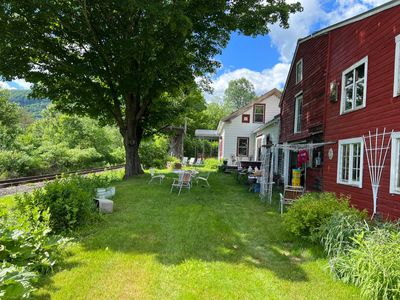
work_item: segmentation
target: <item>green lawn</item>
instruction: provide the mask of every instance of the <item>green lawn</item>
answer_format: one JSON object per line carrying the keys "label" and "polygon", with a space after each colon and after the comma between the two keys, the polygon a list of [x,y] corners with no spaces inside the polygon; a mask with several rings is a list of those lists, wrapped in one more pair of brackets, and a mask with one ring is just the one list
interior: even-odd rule
{"label": "green lawn", "polygon": [[323,258],[319,249],[297,241],[285,232],[277,207],[271,208],[260,203],[258,196],[247,191],[245,186],[238,185],[230,175],[214,174],[210,177],[211,188],[194,187],[190,193],[184,191],[179,198],[176,193],[169,194],[170,178],[166,179],[162,185],[156,184],[148,185],[145,176],[117,184],[117,193],[114,204],[115,213],[105,216],[104,222],[83,230],[63,268],[42,282],[42,287],[35,295],[40,298],[63,299],[359,299],[359,289],[333,280],[327,267],[327,260]]}

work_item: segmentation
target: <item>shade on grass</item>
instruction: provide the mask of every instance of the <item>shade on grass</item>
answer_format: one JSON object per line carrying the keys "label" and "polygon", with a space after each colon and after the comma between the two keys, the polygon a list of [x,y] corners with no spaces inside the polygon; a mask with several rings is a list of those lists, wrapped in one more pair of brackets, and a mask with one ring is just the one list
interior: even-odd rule
{"label": "shade on grass", "polygon": [[246,187],[237,184],[231,176],[223,174],[211,174],[210,179],[211,189],[195,185],[191,192],[183,191],[179,198],[176,193],[170,194],[169,189],[172,180],[167,178],[163,184],[147,184],[147,175],[118,184],[114,205],[115,213],[106,216],[103,222],[82,231],[79,238],[63,268],[42,282],[42,287],[36,294],[38,298],[65,299],[359,299],[359,289],[333,280],[327,268],[327,260],[321,257],[320,249],[295,240],[285,231],[276,207],[271,207],[261,204],[256,194],[247,192]]}

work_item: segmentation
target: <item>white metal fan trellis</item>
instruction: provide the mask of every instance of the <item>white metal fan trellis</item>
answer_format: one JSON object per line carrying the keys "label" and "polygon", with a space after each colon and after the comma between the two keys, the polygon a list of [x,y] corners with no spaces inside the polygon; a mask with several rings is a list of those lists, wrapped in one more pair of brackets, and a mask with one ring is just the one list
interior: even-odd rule
{"label": "white metal fan trellis", "polygon": [[368,136],[363,135],[364,146],[367,159],[370,177],[373,197],[373,211],[372,218],[377,212],[377,204],[379,187],[383,170],[384,169],[386,157],[391,144],[391,137],[393,130],[391,132],[387,132],[385,127],[383,133],[379,133],[377,128],[375,133],[371,133],[369,130]]}

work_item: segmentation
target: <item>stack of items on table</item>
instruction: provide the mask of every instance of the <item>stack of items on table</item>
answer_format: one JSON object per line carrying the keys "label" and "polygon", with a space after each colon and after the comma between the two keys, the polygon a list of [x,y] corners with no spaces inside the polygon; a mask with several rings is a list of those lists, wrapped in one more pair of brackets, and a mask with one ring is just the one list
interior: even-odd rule
{"label": "stack of items on table", "polygon": [[260,179],[262,175],[261,170],[260,171],[257,167],[257,165],[253,171],[253,169],[250,165],[247,170],[248,178],[248,182],[250,186],[249,191],[252,191],[258,193],[260,192],[260,186],[259,179]]}
{"label": "stack of items on table", "polygon": [[98,207],[100,212],[105,213],[112,213],[113,211],[113,202],[110,198],[114,197],[115,195],[115,187],[111,187],[107,188],[97,188],[96,191],[96,199],[95,197],[96,206]]}

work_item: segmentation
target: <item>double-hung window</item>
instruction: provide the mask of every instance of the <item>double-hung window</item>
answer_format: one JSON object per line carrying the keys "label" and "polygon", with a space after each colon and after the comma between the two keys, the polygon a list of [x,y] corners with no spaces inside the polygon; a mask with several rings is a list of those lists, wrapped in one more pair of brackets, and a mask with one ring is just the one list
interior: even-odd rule
{"label": "double-hung window", "polygon": [[338,159],[337,172],[337,183],[355,186],[362,188],[363,160],[363,150],[364,144],[362,138],[352,138],[354,139],[340,140],[339,143]]}
{"label": "double-hung window", "polygon": [[264,123],[265,105],[263,104],[255,104],[254,106],[254,110],[253,119],[254,123]]}
{"label": "double-hung window", "polygon": [[400,96],[400,35],[398,35],[395,40],[396,44],[395,49],[395,62],[394,69],[395,67],[394,80],[394,92],[393,96],[395,97]]}
{"label": "double-hung window", "polygon": [[249,150],[249,138],[245,137],[238,137],[237,140],[237,156],[241,156],[240,157],[244,156],[248,156]]}
{"label": "double-hung window", "polygon": [[302,81],[303,79],[303,59],[300,59],[296,64],[296,84]]}
{"label": "double-hung window", "polygon": [[342,74],[342,82],[341,105],[341,114],[352,111],[362,108],[366,106],[367,77],[368,63],[368,57],[366,57],[346,70]]}
{"label": "double-hung window", "polygon": [[392,137],[391,158],[391,164],[390,185],[390,193],[399,194],[400,194],[400,132],[394,132],[396,133],[392,133]]}
{"label": "double-hung window", "polygon": [[301,132],[302,126],[301,122],[302,118],[302,111],[303,95],[304,94],[300,93],[296,95],[295,99],[295,103],[294,122],[294,133],[298,133]]}

